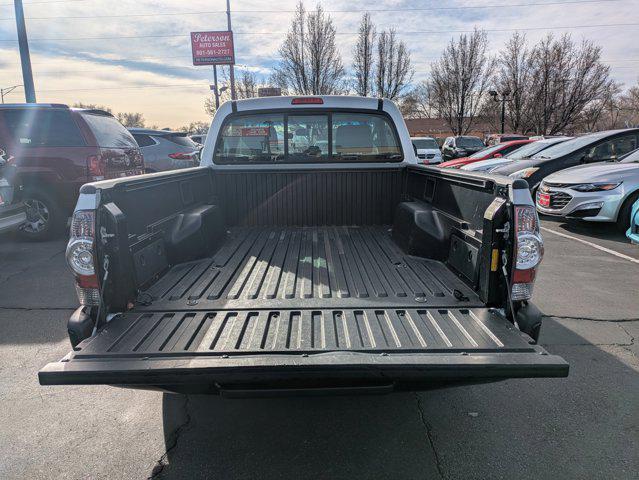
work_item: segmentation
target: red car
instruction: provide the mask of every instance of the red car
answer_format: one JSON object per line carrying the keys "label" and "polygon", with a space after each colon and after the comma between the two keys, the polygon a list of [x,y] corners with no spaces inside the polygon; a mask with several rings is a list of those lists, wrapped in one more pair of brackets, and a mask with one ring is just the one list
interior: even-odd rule
{"label": "red car", "polygon": [[144,173],[144,161],[138,145],[130,133],[107,111],[71,108],[60,104],[0,104],[0,149],[12,158],[16,168],[16,185],[20,185],[22,199],[26,206],[27,219],[20,232],[25,239],[40,240],[52,237],[64,228],[78,198],[80,188],[84,183]]}
{"label": "red car", "polygon": [[470,156],[452,160],[439,164],[439,167],[450,168],[460,168],[465,165],[483,160],[494,158],[499,158],[505,156],[515,150],[528,143],[535,141],[533,140],[526,139],[524,140],[516,140],[504,142],[481,150]]}

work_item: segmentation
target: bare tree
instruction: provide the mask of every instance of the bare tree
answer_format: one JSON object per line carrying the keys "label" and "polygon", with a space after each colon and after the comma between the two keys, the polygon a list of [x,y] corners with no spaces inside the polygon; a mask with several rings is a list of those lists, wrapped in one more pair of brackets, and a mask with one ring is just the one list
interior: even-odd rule
{"label": "bare tree", "polygon": [[342,80],[344,73],[344,69],[341,58],[335,42],[335,30],[331,17],[324,12],[322,7],[319,3],[315,10],[307,14],[301,1],[300,1],[285,40],[279,50],[282,59],[276,69],[276,77],[280,87],[287,89],[290,93],[306,95],[322,95],[339,93],[343,90]]}
{"label": "bare tree", "polygon": [[373,82],[372,78],[373,66],[373,51],[376,35],[375,27],[372,22],[370,14],[368,12],[363,15],[360,23],[357,42],[354,48],[353,55],[354,55],[353,66],[355,77],[355,94],[362,96],[369,96],[373,91]]}
{"label": "bare tree", "polygon": [[92,109],[97,110],[101,110],[105,111],[109,113],[112,113],[112,108],[101,105],[95,104],[87,104],[80,102],[75,102],[72,106],[75,108]]}
{"label": "bare tree", "polygon": [[[255,73],[248,70],[243,70],[240,76],[236,78],[236,97],[239,99],[252,98],[257,97],[259,88],[266,85],[259,81],[257,76]],[[223,103],[230,100],[230,90],[228,87],[230,81],[228,70],[222,70],[220,75],[221,79],[221,84],[226,84],[227,88],[219,86],[220,89],[225,88],[220,94],[219,102]],[[212,116],[216,113],[215,98],[216,97],[212,96],[205,100],[205,112]]]}
{"label": "bare tree", "polygon": [[620,114],[619,123],[627,128],[639,126],[639,79],[636,84],[637,85],[632,86],[628,91],[621,95],[619,99],[619,110]]}
{"label": "bare tree", "polygon": [[433,107],[439,116],[445,119],[451,130],[456,135],[461,135],[470,131],[482,105],[483,100],[491,82],[491,76],[495,63],[494,59],[488,57],[486,52],[488,44],[487,36],[483,31],[475,30],[471,35],[462,34],[456,42],[453,38],[446,48],[440,59],[432,64],[430,77],[428,85],[433,103]]}
{"label": "bare tree", "polygon": [[121,124],[128,128],[141,128],[145,127],[145,120],[143,114],[138,112],[120,112],[116,114],[116,117]]}
{"label": "bare tree", "polygon": [[579,118],[576,123],[579,129],[591,132],[607,129],[614,129],[620,126],[622,94],[621,84],[612,80],[609,85],[599,98],[593,99],[582,111]]}
{"label": "bare tree", "polygon": [[258,96],[258,90],[260,87],[260,82],[259,82],[256,74],[247,70],[243,70],[241,74],[238,82],[236,82],[236,90],[237,98],[243,99],[244,98],[253,98]]}
{"label": "bare tree", "polygon": [[382,31],[377,41],[375,79],[375,88],[377,96],[391,99],[396,99],[402,96],[405,89],[412,79],[414,73],[411,67],[410,53],[405,43],[397,38],[396,30],[390,29],[387,31]]}
{"label": "bare tree", "polygon": [[573,43],[569,35],[565,35],[558,39],[549,34],[533,48],[530,55],[531,73],[526,111],[527,122],[523,124],[526,131],[541,134],[554,134],[562,132],[573,127],[586,107],[594,100],[602,98],[605,91],[610,88],[609,67],[601,63],[601,48],[585,40],[578,47]]}
{"label": "bare tree", "polygon": [[194,121],[189,124],[179,128],[178,130],[190,134],[207,134],[210,124],[206,122],[198,121]]}
{"label": "bare tree", "polygon": [[525,36],[516,31],[506,44],[504,49],[500,52],[498,60],[498,72],[495,81],[495,86],[498,92],[509,92],[509,100],[506,105],[507,120],[512,131],[517,132],[521,130],[525,113],[525,107],[529,100],[529,92],[528,88],[531,77],[530,59]]}

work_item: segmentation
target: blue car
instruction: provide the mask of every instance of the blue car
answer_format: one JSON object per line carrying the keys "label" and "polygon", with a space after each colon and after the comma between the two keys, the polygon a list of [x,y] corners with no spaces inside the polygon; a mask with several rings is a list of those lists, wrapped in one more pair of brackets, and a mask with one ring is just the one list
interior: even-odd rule
{"label": "blue car", "polygon": [[630,220],[630,227],[626,233],[627,237],[631,240],[631,242],[635,244],[639,244],[639,199],[633,204]]}

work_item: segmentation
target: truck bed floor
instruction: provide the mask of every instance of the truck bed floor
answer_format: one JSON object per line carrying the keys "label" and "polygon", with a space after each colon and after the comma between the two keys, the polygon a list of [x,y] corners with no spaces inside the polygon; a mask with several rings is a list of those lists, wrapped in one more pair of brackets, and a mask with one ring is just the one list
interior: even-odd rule
{"label": "truck bed floor", "polygon": [[389,228],[380,226],[361,227],[237,228],[230,231],[227,240],[212,258],[175,265],[155,284],[140,295],[141,305],[137,309],[146,311],[269,309],[349,308],[400,307],[478,307],[483,305],[474,292],[469,288],[441,262],[407,255],[392,241]]}

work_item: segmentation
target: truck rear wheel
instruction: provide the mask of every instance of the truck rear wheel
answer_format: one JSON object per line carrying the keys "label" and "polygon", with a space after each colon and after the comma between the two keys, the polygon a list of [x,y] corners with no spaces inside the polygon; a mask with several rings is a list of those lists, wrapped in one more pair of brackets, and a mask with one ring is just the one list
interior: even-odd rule
{"label": "truck rear wheel", "polygon": [[20,230],[20,236],[24,239],[30,241],[43,241],[54,237],[59,234],[62,228],[62,218],[61,211],[57,203],[52,196],[44,192],[26,191],[23,197],[26,208],[27,219]]}

